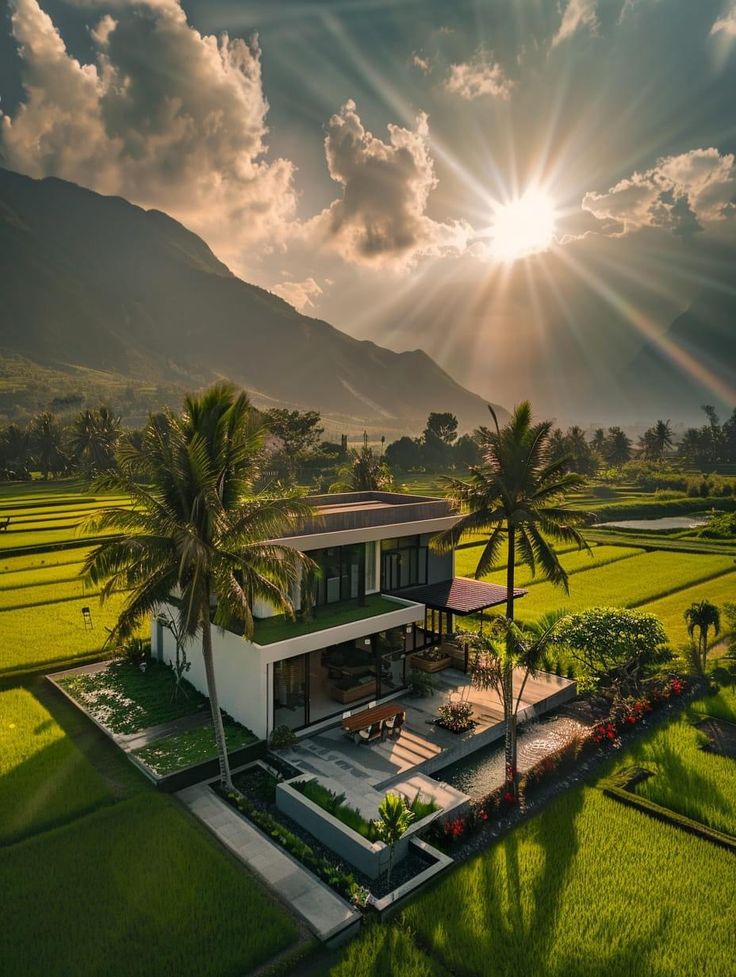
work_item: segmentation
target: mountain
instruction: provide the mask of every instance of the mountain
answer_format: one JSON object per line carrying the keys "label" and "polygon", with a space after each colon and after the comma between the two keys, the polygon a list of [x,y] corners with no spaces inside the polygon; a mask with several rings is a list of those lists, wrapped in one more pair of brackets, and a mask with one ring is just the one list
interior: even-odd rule
{"label": "mountain", "polygon": [[730,413],[736,403],[736,295],[730,287],[715,287],[711,284],[699,292],[686,310],[675,318],[659,340],[645,345],[631,363],[630,374],[635,377],[646,377],[646,384],[631,393],[639,403],[659,405],[672,414],[683,401],[714,405],[721,411]]}
{"label": "mountain", "polygon": [[466,429],[488,420],[486,402],[456,382],[420,349],[398,353],[369,342],[353,339],[328,323],[301,314],[279,297],[237,278],[210,250],[203,240],[164,213],[140,208],[119,197],[106,197],[54,177],[38,181],[0,168],[0,350],[15,363],[37,364],[47,376],[102,371],[119,379],[192,388],[225,377],[248,389],[258,406],[275,404],[317,409],[346,430],[368,428],[389,433],[419,429],[431,410],[452,410]]}

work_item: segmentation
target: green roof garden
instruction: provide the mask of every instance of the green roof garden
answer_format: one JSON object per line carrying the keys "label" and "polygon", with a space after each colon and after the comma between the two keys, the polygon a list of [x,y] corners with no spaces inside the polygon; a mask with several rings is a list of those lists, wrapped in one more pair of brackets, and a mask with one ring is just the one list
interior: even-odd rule
{"label": "green roof garden", "polygon": [[310,620],[304,620],[299,617],[293,621],[284,615],[280,615],[255,621],[254,644],[267,645],[377,616],[401,609],[404,605],[379,594],[373,594],[366,597],[365,605],[360,606],[355,599],[316,608]]}

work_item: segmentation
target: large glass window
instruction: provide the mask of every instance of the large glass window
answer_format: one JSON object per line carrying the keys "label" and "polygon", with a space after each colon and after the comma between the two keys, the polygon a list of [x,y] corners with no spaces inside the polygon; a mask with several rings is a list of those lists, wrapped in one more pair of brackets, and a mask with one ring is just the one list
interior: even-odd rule
{"label": "large glass window", "polygon": [[393,539],[383,540],[381,544],[381,590],[389,592],[427,583],[427,547],[420,545],[420,536],[410,536]]}
{"label": "large glass window", "polygon": [[307,688],[305,662],[306,656],[301,655],[273,663],[274,726],[285,725],[292,729],[304,726],[306,722],[306,704]]}
{"label": "large glass window", "polygon": [[319,567],[319,571],[315,589],[315,605],[320,606],[345,600],[355,599],[360,596],[361,587],[365,588],[365,543],[346,546],[334,547],[313,551],[309,554]]}

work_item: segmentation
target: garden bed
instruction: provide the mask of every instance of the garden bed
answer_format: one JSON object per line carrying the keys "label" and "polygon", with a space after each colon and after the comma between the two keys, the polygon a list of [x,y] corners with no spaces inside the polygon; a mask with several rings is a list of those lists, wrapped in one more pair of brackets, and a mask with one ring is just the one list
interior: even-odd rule
{"label": "garden bed", "polygon": [[452,662],[452,658],[448,655],[441,654],[435,655],[426,652],[422,652],[411,656],[410,660],[412,667],[424,672],[433,673],[441,671],[451,666]]}
{"label": "garden bed", "polygon": [[[132,752],[139,759],[149,767],[155,775],[162,777],[188,767],[216,757],[217,753],[213,727],[209,724],[155,741]],[[229,716],[224,718],[224,727],[227,749],[229,754],[258,742],[258,737],[248,729],[234,721]]]}
{"label": "garden bed", "polygon": [[[276,807],[276,788],[279,778],[264,764],[258,763],[235,775],[232,780],[240,796],[228,796],[214,787],[221,795],[272,840],[339,894],[359,908],[365,908],[371,899],[380,900],[416,879],[435,866],[439,859],[429,846],[410,845],[405,858],[393,866],[390,886],[385,874],[376,879],[370,878],[340,858],[329,848],[318,840],[302,825]],[[288,765],[283,764],[282,770],[288,771]]]}

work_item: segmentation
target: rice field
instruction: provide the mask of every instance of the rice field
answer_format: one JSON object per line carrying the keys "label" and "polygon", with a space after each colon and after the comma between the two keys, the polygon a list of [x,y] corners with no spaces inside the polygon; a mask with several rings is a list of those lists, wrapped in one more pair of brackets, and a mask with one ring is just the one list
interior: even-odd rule
{"label": "rice field", "polygon": [[36,836],[0,852],[0,890],[5,894],[0,941],[2,972],[9,977],[98,977],[148,977],[151,973],[205,977],[244,974],[296,941],[297,925],[252,876],[232,860],[173,800],[149,790],[56,830]]}
{"label": "rice field", "polygon": [[[573,575],[581,572],[595,570],[606,565],[642,555],[644,551],[637,547],[605,546],[605,545],[591,547],[591,551],[572,549],[560,550],[560,562],[568,574]],[[534,577],[527,566],[522,564],[516,567],[516,586],[527,587],[540,582],[539,571]],[[479,552],[470,550],[456,556],[456,567],[459,562],[470,570],[462,575],[461,570],[456,570],[460,575],[472,576],[477,565]],[[506,585],[506,567],[495,570],[482,579],[502,586]],[[473,553],[470,561],[465,553]]]}
{"label": "rice field", "polygon": [[77,748],[51,714],[27,689],[15,687],[0,692],[0,810],[4,813],[0,819],[0,845],[68,820],[96,807],[110,799],[110,793],[101,777]]}
{"label": "rice field", "polygon": [[[646,605],[646,610],[656,614],[662,622],[673,646],[677,647],[688,643],[689,639],[683,613],[694,602],[708,600],[721,607],[728,601],[736,601],[736,570],[709,581],[672,594]],[[721,627],[725,626],[724,620]]]}

